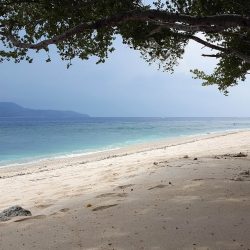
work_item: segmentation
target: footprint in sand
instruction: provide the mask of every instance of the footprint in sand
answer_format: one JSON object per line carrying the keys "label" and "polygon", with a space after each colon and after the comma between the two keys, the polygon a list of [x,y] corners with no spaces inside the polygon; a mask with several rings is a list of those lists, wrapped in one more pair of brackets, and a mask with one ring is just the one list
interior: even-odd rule
{"label": "footprint in sand", "polygon": [[155,186],[148,189],[149,190],[161,188],[165,188],[167,185],[160,184],[160,185]]}
{"label": "footprint in sand", "polygon": [[36,208],[44,209],[49,207],[53,205],[54,204],[39,204],[41,205],[36,205]]}
{"label": "footprint in sand", "polygon": [[197,179],[192,179],[192,181],[203,181],[205,179],[199,178],[195,178]]}
{"label": "footprint in sand", "polygon": [[233,178],[230,180],[237,181],[250,181],[250,171],[248,170],[244,170],[246,171],[243,171],[239,173]]}
{"label": "footprint in sand", "polygon": [[129,187],[134,186],[134,184],[129,184],[125,185],[121,185],[116,188],[120,189],[125,189]]}
{"label": "footprint in sand", "polygon": [[134,174],[133,175],[129,175],[128,178],[132,178],[138,176]]}
{"label": "footprint in sand", "polygon": [[127,195],[127,193],[106,193],[96,196],[96,198],[100,198],[113,197],[126,197]]}
{"label": "footprint in sand", "polygon": [[66,212],[70,210],[69,208],[64,208],[60,209],[60,212]]}
{"label": "footprint in sand", "polygon": [[94,211],[99,211],[107,209],[118,205],[119,204],[109,204],[111,205],[106,205],[97,207],[91,210]]}

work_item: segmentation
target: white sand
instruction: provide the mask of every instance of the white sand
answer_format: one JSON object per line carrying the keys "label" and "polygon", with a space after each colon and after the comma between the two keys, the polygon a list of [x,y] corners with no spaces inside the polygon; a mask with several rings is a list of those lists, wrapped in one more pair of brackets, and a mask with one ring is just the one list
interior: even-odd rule
{"label": "white sand", "polygon": [[[0,210],[18,204],[32,212],[33,217],[21,218],[17,217],[7,222],[0,222],[0,249],[6,250],[13,249],[66,249],[203,249],[250,249],[250,176],[241,173],[250,169],[250,156],[246,157],[221,156],[225,154],[235,154],[241,152],[248,154],[250,150],[250,131],[241,131],[163,141],[146,145],[133,146],[127,148],[89,155],[66,158],[45,160],[31,163],[16,167],[9,167],[0,169]],[[184,159],[185,154],[190,157]]]}

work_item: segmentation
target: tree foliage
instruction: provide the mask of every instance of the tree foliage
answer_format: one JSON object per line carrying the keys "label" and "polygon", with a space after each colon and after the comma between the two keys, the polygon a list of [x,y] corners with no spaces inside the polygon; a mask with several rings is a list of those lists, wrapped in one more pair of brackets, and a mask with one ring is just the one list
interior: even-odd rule
{"label": "tree foliage", "polygon": [[[172,71],[184,54],[187,44],[191,40],[211,49],[213,54],[201,56],[217,58],[217,65],[212,74],[208,75],[199,69],[193,70],[196,78],[203,79],[204,85],[216,84],[222,92],[227,93],[227,88],[238,84],[239,80],[244,80],[250,68],[250,1],[240,0],[183,0],[155,1],[153,6],[144,4],[142,0],[51,0],[32,0],[28,1],[18,0],[0,0],[0,45],[0,62],[7,60],[13,60],[18,63],[24,59],[31,63],[32,59],[29,52],[33,49],[37,52],[44,50],[48,52],[51,45],[55,45],[61,58],[68,61],[68,66],[75,57],[85,60],[93,56],[98,56],[98,63],[104,62],[110,52],[114,51],[113,42],[119,33],[124,43],[135,49],[140,51],[144,59],[150,63],[157,63],[167,71]],[[47,62],[51,60],[48,53]]]}

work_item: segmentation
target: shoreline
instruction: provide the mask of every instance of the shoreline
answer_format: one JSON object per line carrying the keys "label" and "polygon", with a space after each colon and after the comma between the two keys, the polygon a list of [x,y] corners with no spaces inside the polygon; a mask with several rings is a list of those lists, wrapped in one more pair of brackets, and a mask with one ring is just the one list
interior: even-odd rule
{"label": "shoreline", "polygon": [[99,250],[122,250],[126,249],[137,250],[166,249],[167,245],[169,250],[203,250],[207,249],[218,250],[233,250],[250,249],[249,226],[250,190],[250,130],[234,132],[220,133],[168,140],[90,155],[31,163],[18,167],[0,168],[0,211],[14,205],[19,205],[31,211],[32,216],[26,217],[15,217],[8,221],[0,223],[0,236],[5,240],[0,241],[0,249],[41,250],[47,249],[76,250],[94,249]]}
{"label": "shoreline", "polygon": [[161,144],[163,145],[189,139],[193,139],[197,138],[197,139],[208,136],[217,136],[247,131],[250,131],[250,128],[244,128],[242,129],[231,129],[220,131],[209,132],[196,134],[184,135],[180,135],[176,137],[171,137],[160,139],[147,141],[139,143],[134,143],[127,145],[111,148],[97,149],[92,151],[86,152],[81,153],[81,152],[77,153],[71,152],[68,153],[48,156],[26,158],[16,162],[4,164],[2,165],[0,162],[0,169],[9,168],[23,167],[25,165],[31,165],[51,161],[70,159],[78,158],[82,158],[90,156],[94,156],[98,154],[112,153],[122,151],[129,151],[135,148],[145,148]]}

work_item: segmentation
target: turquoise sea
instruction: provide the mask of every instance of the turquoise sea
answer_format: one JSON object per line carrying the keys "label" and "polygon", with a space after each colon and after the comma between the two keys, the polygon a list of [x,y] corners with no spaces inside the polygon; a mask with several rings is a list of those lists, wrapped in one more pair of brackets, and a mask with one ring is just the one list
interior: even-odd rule
{"label": "turquoise sea", "polygon": [[20,163],[43,158],[93,152],[103,150],[114,148],[119,148],[128,145],[147,142],[168,138],[173,138],[183,136],[225,131],[228,130],[237,130],[246,128],[250,128],[250,118],[80,118],[68,120],[56,120],[17,118],[0,118],[0,166],[16,163]]}

